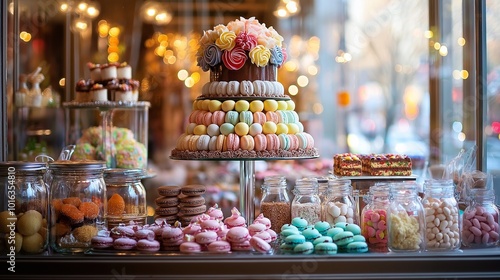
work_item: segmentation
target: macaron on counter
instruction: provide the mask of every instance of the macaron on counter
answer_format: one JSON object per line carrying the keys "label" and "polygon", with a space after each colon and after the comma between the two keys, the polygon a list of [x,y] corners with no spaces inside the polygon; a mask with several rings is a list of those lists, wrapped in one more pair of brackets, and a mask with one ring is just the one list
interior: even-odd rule
{"label": "macaron on counter", "polygon": [[295,217],[290,224],[286,224],[282,226],[280,236],[281,242],[279,248],[279,253],[286,254],[307,254],[334,255],[338,253],[364,253],[368,252],[368,246],[365,239],[361,234],[361,229],[357,224],[338,223],[331,227],[329,223],[321,221],[310,226],[305,219],[299,217]]}

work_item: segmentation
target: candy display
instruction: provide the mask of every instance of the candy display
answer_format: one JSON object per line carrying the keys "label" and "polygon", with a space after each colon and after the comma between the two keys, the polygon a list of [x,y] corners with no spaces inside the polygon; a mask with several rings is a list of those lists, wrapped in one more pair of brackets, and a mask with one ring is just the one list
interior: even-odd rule
{"label": "candy display", "polygon": [[251,158],[262,158],[317,157],[318,153],[314,146],[314,139],[310,134],[306,133],[297,113],[292,99],[285,95],[283,85],[277,81],[277,69],[286,59],[286,52],[282,45],[283,38],[271,27],[267,27],[254,18],[240,18],[225,25],[218,25],[212,30],[206,31],[199,42],[199,49],[197,53],[197,62],[203,71],[210,71],[210,82],[203,86],[201,95],[193,102],[193,110],[189,117],[186,129],[178,139],[176,147],[172,152],[172,157],[180,159],[193,159],[216,158],[226,159]]}
{"label": "candy display", "polygon": [[[113,141],[112,147],[108,147],[108,150],[112,150],[111,154],[115,154],[116,166],[118,168],[126,168],[130,169],[139,168],[145,168],[147,164],[147,150],[144,144],[135,140],[135,137],[133,133],[130,129],[118,127],[112,127],[111,130]],[[74,152],[71,158],[73,160],[105,160],[103,154],[102,136],[103,131],[101,126],[96,126],[85,129],[82,133],[82,135],[77,142]],[[111,158],[106,159],[108,166],[110,165]]]}
{"label": "candy display", "polygon": [[389,186],[386,184],[377,184],[369,188],[371,189],[368,198],[368,202],[362,210],[361,219],[361,224],[362,234],[366,239],[370,251],[377,252],[388,252],[388,238],[387,217],[387,213],[389,206]]}

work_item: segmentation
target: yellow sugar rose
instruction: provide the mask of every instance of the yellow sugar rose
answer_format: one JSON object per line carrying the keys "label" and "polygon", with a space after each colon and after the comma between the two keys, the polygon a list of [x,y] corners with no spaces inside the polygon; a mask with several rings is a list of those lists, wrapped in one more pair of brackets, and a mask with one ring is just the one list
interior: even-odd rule
{"label": "yellow sugar rose", "polygon": [[251,60],[251,62],[259,67],[263,67],[267,65],[269,61],[271,54],[270,50],[265,47],[261,45],[258,45],[250,51],[249,56]]}
{"label": "yellow sugar rose", "polygon": [[222,33],[215,43],[221,50],[229,50],[233,49],[235,45],[235,41],[236,35],[233,31],[227,31]]}

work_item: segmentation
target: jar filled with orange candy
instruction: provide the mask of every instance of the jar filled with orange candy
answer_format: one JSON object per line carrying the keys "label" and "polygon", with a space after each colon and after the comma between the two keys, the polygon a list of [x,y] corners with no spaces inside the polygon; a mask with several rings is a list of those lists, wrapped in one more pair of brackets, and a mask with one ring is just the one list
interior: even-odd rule
{"label": "jar filled with orange candy", "polygon": [[106,193],[106,186],[103,178],[103,174],[105,167],[105,162],[99,161],[56,161],[48,164],[53,178],[50,189],[50,210],[51,216],[50,223],[51,227],[50,232],[50,243],[51,247],[55,252],[66,253],[73,253],[84,252],[91,247],[91,240],[99,231],[107,228],[107,224],[105,216],[107,206]]}
{"label": "jar filled with orange candy", "polygon": [[147,211],[146,192],[141,180],[144,176],[144,171],[141,169],[106,169],[104,173],[104,178],[107,190],[107,207],[106,218],[109,230],[120,224],[128,224],[132,223],[138,225],[144,225],[147,221]]}

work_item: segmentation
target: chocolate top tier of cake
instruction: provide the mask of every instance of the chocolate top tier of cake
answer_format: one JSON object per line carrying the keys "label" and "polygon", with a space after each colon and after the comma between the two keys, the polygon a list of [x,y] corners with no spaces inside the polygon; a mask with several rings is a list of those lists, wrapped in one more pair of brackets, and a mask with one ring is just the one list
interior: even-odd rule
{"label": "chocolate top tier of cake", "polygon": [[212,68],[210,72],[210,82],[217,81],[239,81],[237,82],[246,81],[253,81],[257,80],[268,81],[277,81],[277,66],[275,65],[269,64],[263,67],[258,67],[249,60],[248,59],[241,69],[237,70],[230,70],[223,64],[217,66]]}

